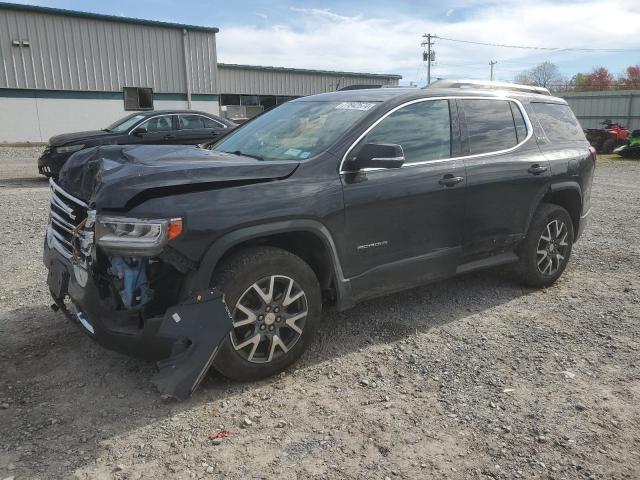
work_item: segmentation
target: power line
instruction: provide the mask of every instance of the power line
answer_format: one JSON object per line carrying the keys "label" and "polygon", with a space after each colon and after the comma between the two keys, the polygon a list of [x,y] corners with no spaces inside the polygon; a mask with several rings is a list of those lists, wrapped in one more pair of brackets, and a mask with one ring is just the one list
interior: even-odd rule
{"label": "power line", "polygon": [[584,48],[562,47],[546,47],[532,46],[514,45],[483,42],[473,41],[443,37],[435,35],[430,36],[442,40],[460,43],[507,48],[536,50],[553,51],[575,51],[598,52],[631,52],[640,51],[640,47],[636,48],[626,48],[622,49],[618,48]]}

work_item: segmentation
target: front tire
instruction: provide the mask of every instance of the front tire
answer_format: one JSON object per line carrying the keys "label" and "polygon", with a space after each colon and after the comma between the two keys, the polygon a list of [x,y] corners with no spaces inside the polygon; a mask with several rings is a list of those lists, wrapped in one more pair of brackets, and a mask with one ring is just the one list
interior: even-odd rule
{"label": "front tire", "polygon": [[520,260],[514,267],[514,272],[517,280],[526,285],[537,288],[547,287],[555,283],[565,270],[571,254],[574,238],[573,224],[569,213],[559,205],[542,203],[538,208],[533,217],[527,235],[518,249]]}
{"label": "front tire", "polygon": [[233,328],[221,346],[212,365],[222,374],[234,380],[247,381],[265,378],[281,372],[298,359],[311,341],[319,323],[321,314],[321,295],[318,280],[309,265],[296,255],[278,248],[265,246],[249,248],[223,260],[214,274],[211,284],[225,294],[225,299],[233,318]]}

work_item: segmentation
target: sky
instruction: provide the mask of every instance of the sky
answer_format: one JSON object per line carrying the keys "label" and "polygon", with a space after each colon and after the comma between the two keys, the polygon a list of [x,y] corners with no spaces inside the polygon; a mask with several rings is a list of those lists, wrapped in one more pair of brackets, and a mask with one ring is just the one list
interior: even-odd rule
{"label": "sky", "polygon": [[414,83],[423,86],[426,82],[426,64],[422,59],[422,34],[429,33],[450,38],[491,43],[564,48],[612,48],[629,50],[624,52],[539,51],[474,45],[435,39],[436,62],[432,66],[432,79],[441,78],[489,79],[489,61],[495,61],[495,80],[512,81],[515,75],[545,61],[552,61],[568,79],[577,72],[590,72],[596,67],[604,66],[617,76],[629,65],[640,64],[640,1],[588,0],[462,0],[431,2],[400,0],[381,2],[361,0],[272,1],[166,0],[73,0],[17,1],[13,2],[131,17],[215,27],[220,29],[217,39],[218,62],[332,70],[399,74],[403,76],[402,84]]}

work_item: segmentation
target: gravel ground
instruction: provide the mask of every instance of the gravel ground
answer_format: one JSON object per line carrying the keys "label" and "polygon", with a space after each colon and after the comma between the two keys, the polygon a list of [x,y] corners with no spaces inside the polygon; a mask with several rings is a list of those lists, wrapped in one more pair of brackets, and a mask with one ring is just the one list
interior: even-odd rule
{"label": "gravel ground", "polygon": [[[456,478],[640,479],[640,278],[640,162],[600,158],[594,185],[592,223],[576,247],[569,267],[558,284],[541,292],[522,288],[496,272],[476,273],[366,303],[342,314],[329,312],[312,347],[293,369],[273,379],[247,384],[229,382],[212,372],[191,399],[183,403],[162,400],[149,382],[155,367],[102,349],[50,308],[40,251],[47,217],[47,183],[34,172],[39,148],[0,148],[0,218],[5,230],[0,248],[0,450],[0,478],[180,479],[185,478],[331,478],[360,479]],[[227,439],[209,439],[225,429],[231,433]]]}

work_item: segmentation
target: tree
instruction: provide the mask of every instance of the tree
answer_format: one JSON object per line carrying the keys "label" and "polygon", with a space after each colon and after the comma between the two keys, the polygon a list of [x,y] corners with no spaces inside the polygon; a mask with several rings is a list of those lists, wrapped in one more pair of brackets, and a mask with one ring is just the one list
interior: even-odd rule
{"label": "tree", "polygon": [[570,83],[576,91],[582,91],[589,90],[588,84],[589,76],[588,74],[580,73],[575,74],[570,81]]}
{"label": "tree", "polygon": [[515,77],[516,83],[521,83],[548,88],[552,88],[556,84],[562,83],[564,80],[557,66],[550,62],[546,61],[525,72],[523,72]]}
{"label": "tree", "polygon": [[639,65],[631,66],[627,67],[625,74],[621,75],[618,80],[619,85],[624,88],[633,89],[640,89],[640,63]]}
{"label": "tree", "polygon": [[606,90],[610,88],[614,83],[614,78],[608,70],[604,67],[600,67],[595,69],[594,69],[592,73],[586,75],[586,79],[585,86],[587,90]]}
{"label": "tree", "polygon": [[562,77],[557,66],[550,62],[546,61],[529,70],[528,74],[533,85],[549,88],[554,84],[562,82]]}
{"label": "tree", "polygon": [[529,85],[531,84],[531,80],[530,80],[528,75],[526,72],[522,72],[514,77],[514,83],[525,85]]}

